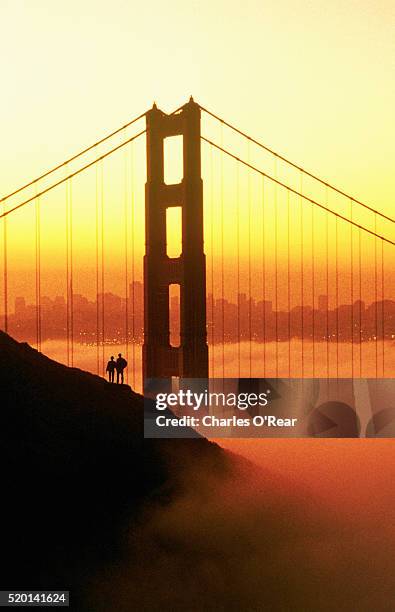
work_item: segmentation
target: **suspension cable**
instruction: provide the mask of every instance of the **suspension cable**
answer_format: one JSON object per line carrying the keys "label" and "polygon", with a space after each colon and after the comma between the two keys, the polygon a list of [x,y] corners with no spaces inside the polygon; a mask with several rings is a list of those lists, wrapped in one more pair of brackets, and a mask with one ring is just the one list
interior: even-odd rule
{"label": "suspension cable", "polygon": [[1,198],[0,202],[3,202],[13,196],[19,193],[25,189],[35,184],[41,180],[46,177],[65,166],[111,138],[117,134],[121,132],[139,120],[143,118],[146,114],[146,112],[140,115],[118,129],[114,131],[78,153],[74,155],[67,160],[56,166],[12,192]]}
{"label": "suspension cable", "polygon": [[[259,169],[233,154],[205,137],[201,136],[201,139],[244,165],[257,172],[271,181],[295,194],[314,205],[330,213],[336,217],[345,221],[355,227],[359,228],[381,240],[395,246],[395,241],[390,240],[390,239],[380,235],[369,229],[326,207],[315,200],[303,194]],[[0,214],[0,220],[2,217]]]}
{"label": "suspension cable", "polygon": [[321,179],[315,175],[276,152],[255,139],[224,120],[199,104],[200,109],[217,120],[222,124],[231,129],[248,140],[271,154],[282,161],[293,167],[304,174],[317,181],[328,188],[345,197],[355,203],[391,222],[395,224],[395,219],[378,211],[334,186],[328,182]]}
{"label": "suspension cable", "polygon": [[100,161],[101,161],[116,151],[125,146],[129,143],[135,140],[146,132],[146,128],[140,132],[112,149],[104,154],[63,178],[52,185],[44,189],[35,195],[23,201],[23,202],[4,212],[0,215],[0,219],[4,218],[10,214],[26,205],[32,201],[37,197],[39,197],[47,193],[56,187],[77,175]]}

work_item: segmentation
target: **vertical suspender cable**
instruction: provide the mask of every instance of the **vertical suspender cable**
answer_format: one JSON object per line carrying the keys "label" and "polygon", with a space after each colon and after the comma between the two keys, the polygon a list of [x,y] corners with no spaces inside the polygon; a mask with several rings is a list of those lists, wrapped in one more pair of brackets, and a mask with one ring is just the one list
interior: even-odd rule
{"label": "vertical suspender cable", "polygon": [[95,168],[95,223],[95,252],[96,258],[95,262],[96,266],[96,338],[96,372],[98,376],[100,372],[100,321],[99,298],[100,289],[99,278],[99,187],[98,166],[96,163]]}
{"label": "vertical suspender cable", "polygon": [[[131,203],[131,237],[132,245],[131,249],[132,261],[132,268],[131,272],[132,278],[132,293],[131,297],[132,319],[132,345],[133,377],[132,382],[134,391],[136,388],[136,346],[135,348],[136,340],[136,327],[135,323],[136,319],[135,286],[135,207],[134,184],[134,147],[133,142],[130,145],[130,153],[131,175],[130,185]],[[139,303],[139,308],[143,307],[143,305]]]}
{"label": "vertical suspender cable", "polygon": [[[378,377],[378,258],[377,249],[378,239],[374,237],[375,259],[375,319],[375,372],[376,380]],[[377,217],[376,213],[374,217],[375,223],[375,233],[377,233]]]}
{"label": "vertical suspender cable", "polygon": [[[225,304],[224,306],[225,294],[224,269],[224,179],[223,156],[221,154],[220,161],[221,192],[221,304],[222,326],[222,377],[224,380],[225,370]],[[221,147],[223,147],[223,125],[221,122]]]}
{"label": "vertical suspender cable", "polygon": [[39,298],[38,283],[39,285],[38,276],[38,266],[39,268],[38,259],[38,251],[39,253],[38,244],[38,214],[37,197],[34,202],[35,222],[35,316],[36,338],[36,347],[38,351],[40,350],[39,345]]}
{"label": "vertical suspender cable", "polygon": [[291,378],[291,296],[290,261],[290,193],[287,188],[287,295],[288,325],[288,377]]}
{"label": "vertical suspender cable", "polygon": [[301,366],[302,380],[304,377],[304,228],[303,205],[303,174],[301,171],[300,174],[300,228],[301,226],[300,233],[301,240],[300,245],[300,252],[301,264],[300,268],[301,292]]}
{"label": "vertical suspender cable", "polygon": [[238,376],[240,379],[241,373],[241,348],[240,344],[241,340],[240,335],[240,186],[239,165],[236,161],[236,225],[237,237],[236,241],[237,247],[237,340],[238,362]]}
{"label": "vertical suspender cable", "polygon": [[362,344],[363,340],[362,317],[362,258],[361,247],[362,249],[361,240],[361,230],[362,229],[358,228],[358,233],[359,255],[359,373],[362,378]]}
{"label": "vertical suspender cable", "polygon": [[[277,190],[277,183],[275,183],[274,188],[274,236],[275,244],[274,248],[275,266],[275,353],[276,365],[275,369],[276,373],[276,379],[279,375],[279,361],[278,338],[278,213]],[[275,177],[277,180],[277,157],[275,157]]]}
{"label": "vertical suspender cable", "polygon": [[37,350],[41,352],[41,234],[40,227],[41,223],[40,218],[40,202],[39,198],[36,198],[35,203],[35,227],[36,231],[35,238],[35,276],[36,284],[35,282],[36,300],[36,336]]}
{"label": "vertical suspender cable", "polygon": [[266,376],[266,274],[265,251],[265,178],[266,177],[262,176],[262,284],[263,304],[262,311],[263,333],[263,372],[265,378]]}
{"label": "vertical suspender cable", "polygon": [[311,246],[312,268],[312,373],[313,379],[315,376],[315,255],[314,224],[314,206],[312,203],[311,208]]}
{"label": "vertical suspender cable", "polygon": [[[350,282],[351,304],[351,378],[354,378],[354,268],[353,245],[353,226],[354,225],[350,224],[350,263],[351,273]],[[351,222],[353,219],[353,211],[352,202],[350,199],[350,214]]]}
{"label": "vertical suspender cable", "polygon": [[102,340],[102,374],[104,378],[105,372],[105,298],[104,293],[105,289],[104,278],[104,219],[104,186],[103,167],[103,163],[104,162],[100,161],[100,186],[101,230],[101,306]]}
{"label": "vertical suspender cable", "polygon": [[335,292],[336,324],[336,379],[339,380],[339,268],[338,264],[339,252],[338,221],[338,217],[335,217],[335,281]]}
{"label": "vertical suspender cable", "polygon": [[385,241],[381,240],[381,280],[382,288],[381,286],[382,292],[382,311],[381,315],[382,321],[382,376],[385,377],[385,298],[384,285],[385,281],[384,272],[384,242]]}
{"label": "vertical suspender cable", "polygon": [[[129,361],[129,310],[128,271],[128,151],[125,147],[124,154],[124,252],[124,265],[125,287],[125,346],[126,360]],[[126,383],[128,383],[128,369],[126,369]]]}
{"label": "vertical suspender cable", "polygon": [[212,145],[210,145],[210,194],[211,208],[210,213],[211,225],[210,229],[211,261],[211,303],[212,323],[211,327],[212,331],[211,340],[211,356],[212,358],[211,375],[214,379],[216,375],[215,372],[215,314],[214,310],[215,306],[214,289],[215,289],[214,280],[214,177],[214,163],[213,156],[214,154]]}
{"label": "vertical suspender cable", "polygon": [[70,224],[70,290],[70,358],[71,366],[74,367],[74,314],[73,297],[74,293],[73,280],[73,213],[72,190],[72,180],[70,177],[69,182],[69,202]]}
{"label": "vertical suspender cable", "polygon": [[73,309],[73,251],[72,228],[72,193],[71,178],[66,183],[66,266],[67,289],[66,292],[67,298],[66,302],[67,320],[66,324],[67,328],[67,362],[69,366],[73,366],[74,360],[74,332]]}
{"label": "vertical suspender cable", "polygon": [[[251,243],[252,239],[251,230],[251,174],[252,173],[248,172],[247,180],[248,194],[248,299],[248,318],[249,340],[249,377],[252,378],[252,299],[253,301],[252,292],[252,286],[251,263]],[[247,145],[248,149],[248,163],[250,163],[250,142],[249,140]]]}
{"label": "vertical suspender cable", "polygon": [[[3,277],[4,299],[4,329],[7,334],[8,331],[8,254],[7,231],[7,218],[5,215],[3,218]],[[4,202],[4,213],[6,210],[6,205]]]}
{"label": "vertical suspender cable", "polygon": [[70,366],[70,286],[69,288],[70,281],[69,258],[69,191],[69,184],[66,180],[66,220],[65,224],[66,238],[66,324],[67,346],[67,365]]}
{"label": "vertical suspender cable", "polygon": [[[326,351],[327,373],[327,379],[329,382],[330,372],[330,347],[329,340],[330,342],[329,333],[329,223],[328,212],[325,212],[326,232],[326,333]],[[326,194],[326,206],[328,206],[328,187],[325,188]]]}

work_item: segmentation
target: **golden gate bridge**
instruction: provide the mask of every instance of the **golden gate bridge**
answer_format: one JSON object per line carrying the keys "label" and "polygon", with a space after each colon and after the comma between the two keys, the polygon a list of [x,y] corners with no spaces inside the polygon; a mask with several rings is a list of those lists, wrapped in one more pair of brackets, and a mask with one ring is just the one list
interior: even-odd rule
{"label": "golden gate bridge", "polygon": [[[143,378],[159,377],[273,376],[384,377],[393,375],[395,333],[394,218],[352,196],[283,156],[192,99],[169,115],[154,107],[2,198],[2,279],[3,329],[22,340],[31,340],[23,324],[24,315],[34,322],[34,344],[42,351],[51,334],[65,341],[63,361],[72,366],[79,365],[76,346],[85,341],[95,351],[88,368],[103,375],[111,343],[121,345],[130,364],[129,378],[134,388],[141,388]],[[10,306],[24,291],[32,297],[32,308],[21,308],[19,320]],[[56,327],[43,292],[60,294]],[[115,293],[121,293],[116,314],[108,305]],[[91,301],[81,299],[84,292],[91,293]],[[177,252],[171,249],[178,232]]]}

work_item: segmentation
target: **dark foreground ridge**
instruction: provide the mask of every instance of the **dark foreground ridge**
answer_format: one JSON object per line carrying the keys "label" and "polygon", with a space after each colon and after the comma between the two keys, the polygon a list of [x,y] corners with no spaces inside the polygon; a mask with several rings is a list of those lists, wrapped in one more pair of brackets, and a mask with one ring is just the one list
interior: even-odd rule
{"label": "dark foreground ridge", "polygon": [[141,506],[171,498],[182,485],[182,472],[207,463],[211,471],[222,471],[225,467],[225,454],[215,445],[203,439],[185,440],[143,440],[143,398],[126,386],[111,385],[98,376],[54,362],[24,343],[19,343],[0,331],[0,462],[2,490],[1,523],[2,589],[69,589],[75,594],[81,593],[90,577],[97,569],[113,562],[122,553],[121,530],[125,522],[137,517]]}

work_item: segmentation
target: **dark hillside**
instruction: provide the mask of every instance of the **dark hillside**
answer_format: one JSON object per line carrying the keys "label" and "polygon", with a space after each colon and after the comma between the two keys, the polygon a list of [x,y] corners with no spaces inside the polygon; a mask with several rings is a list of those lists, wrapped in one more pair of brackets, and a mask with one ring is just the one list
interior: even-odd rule
{"label": "dark hillside", "polygon": [[121,554],[120,532],[123,524],[137,513],[142,503],[154,498],[162,502],[170,497],[182,479],[178,479],[178,466],[188,469],[196,462],[209,462],[211,471],[224,466],[224,453],[216,446],[204,440],[143,441],[143,398],[126,386],[111,385],[101,378],[79,370],[68,368],[45,357],[26,344],[18,343],[2,332],[0,338],[0,455],[2,494],[0,531],[2,564],[1,587],[42,589],[69,588],[75,592],[96,568],[114,560]]}

